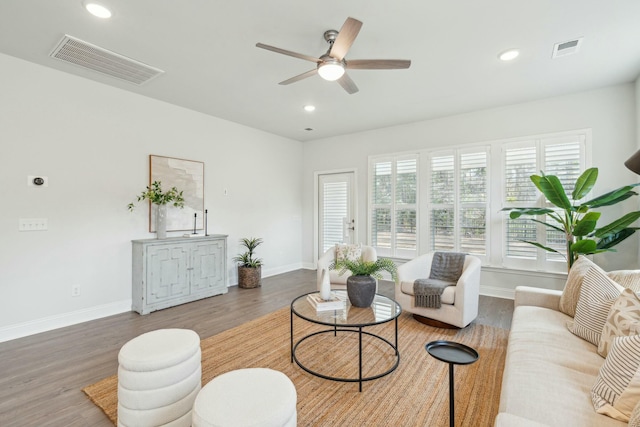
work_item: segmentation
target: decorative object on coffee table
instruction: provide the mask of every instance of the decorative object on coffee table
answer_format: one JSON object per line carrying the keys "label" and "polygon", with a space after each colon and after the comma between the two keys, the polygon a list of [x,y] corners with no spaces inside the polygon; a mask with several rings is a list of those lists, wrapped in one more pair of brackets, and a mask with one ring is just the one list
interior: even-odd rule
{"label": "decorative object on coffee table", "polygon": [[[159,181],[154,181],[137,197],[137,201],[148,200],[155,210],[156,230],[158,240],[166,238],[167,225],[166,221],[167,217],[167,205],[170,204],[180,209],[184,208],[184,202],[183,191],[178,190],[175,186],[166,191],[162,191],[162,183]],[[130,203],[127,208],[132,212],[135,206],[134,203]]]}
{"label": "decorative object on coffee table", "polygon": [[241,245],[247,248],[246,252],[239,254],[232,259],[238,263],[238,286],[241,288],[255,288],[261,286],[261,273],[262,259],[258,258],[254,258],[254,249],[264,242],[261,238],[243,238],[239,240]]}
{"label": "decorative object on coffee table", "polygon": [[374,262],[370,261],[365,261],[361,258],[354,260],[344,258],[338,260],[331,264],[329,268],[339,270],[340,275],[345,274],[348,270],[353,274],[347,280],[347,293],[352,305],[356,307],[366,308],[370,306],[375,296],[377,285],[376,279],[383,279],[381,271],[386,271],[390,273],[393,281],[397,283],[397,269],[395,264],[391,259],[385,258],[378,259]]}
{"label": "decorative object on coffee table", "polygon": [[331,285],[329,275],[329,269],[323,269],[320,276],[320,282],[318,285],[319,293],[320,297],[324,300],[328,300],[331,296]]}
{"label": "decorative object on coffee table", "polygon": [[450,341],[439,340],[430,342],[425,347],[426,351],[433,357],[444,362],[449,363],[449,400],[450,422],[450,427],[455,427],[455,410],[454,387],[454,364],[463,365],[471,364],[478,360],[479,354],[472,348],[462,344]]}

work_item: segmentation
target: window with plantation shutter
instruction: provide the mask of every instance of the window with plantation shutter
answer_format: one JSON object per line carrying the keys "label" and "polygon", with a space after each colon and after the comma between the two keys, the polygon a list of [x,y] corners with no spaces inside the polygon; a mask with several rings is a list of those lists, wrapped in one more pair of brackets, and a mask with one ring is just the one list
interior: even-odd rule
{"label": "window with plantation shutter", "polygon": [[370,215],[369,240],[371,245],[375,247],[379,256],[410,258],[416,256],[417,252],[417,188],[418,184],[417,155],[397,156],[381,159],[372,159],[370,163]]}
{"label": "window with plantation shutter", "polygon": [[431,156],[430,167],[431,171],[429,188],[430,196],[429,212],[430,220],[430,249],[436,251],[457,251],[482,256],[487,254],[486,218],[487,214],[487,151],[485,147],[478,150],[456,150],[444,153],[435,153]]}
{"label": "window with plantation shutter", "polygon": [[346,205],[348,196],[348,184],[345,182],[327,182],[323,184],[323,216],[324,226],[322,227],[323,233],[323,252],[336,244],[343,244],[344,234],[343,229],[344,219],[348,214]]}
{"label": "window with plantation shutter", "polygon": [[[542,138],[503,145],[504,169],[504,192],[503,207],[555,207],[547,202],[531,181],[530,176],[542,173],[558,176],[568,194],[572,192],[576,180],[585,169],[585,136],[581,134]],[[511,220],[505,213],[504,228],[504,265],[527,268],[531,267],[539,269],[546,268],[546,262],[565,262],[563,255],[566,251],[566,241],[563,232],[551,229],[526,218]],[[540,249],[523,241],[534,241],[561,252],[558,254]],[[537,217],[538,220],[552,224],[554,220],[549,217]]]}
{"label": "window with plantation shutter", "polygon": [[462,153],[460,159],[459,206],[459,232],[460,238],[459,251],[477,255],[485,255],[487,251],[486,220],[487,208],[487,151],[478,152]]}
{"label": "window with plantation shutter", "polygon": [[430,194],[430,246],[432,250],[445,251],[451,251],[455,249],[454,223],[454,206],[455,184],[454,157],[452,153],[443,155],[434,155],[431,159]]}
{"label": "window with plantation shutter", "polygon": [[[534,141],[531,141],[505,147],[504,175],[505,191],[504,207],[527,206],[535,206],[538,198],[537,190],[531,181],[530,176],[537,173],[537,152]],[[529,220],[520,218],[515,220],[510,219],[505,222],[505,256],[510,257],[536,259],[537,254],[537,248],[523,241],[535,241],[537,237],[537,226]]]}

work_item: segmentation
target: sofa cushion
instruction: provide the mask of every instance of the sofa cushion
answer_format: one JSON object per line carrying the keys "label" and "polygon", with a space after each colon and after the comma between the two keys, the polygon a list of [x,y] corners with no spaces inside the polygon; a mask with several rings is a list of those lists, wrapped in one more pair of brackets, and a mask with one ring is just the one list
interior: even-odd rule
{"label": "sofa cushion", "polygon": [[517,415],[523,418],[551,426],[621,426],[621,422],[595,412],[590,397],[590,392],[604,359],[596,353],[596,346],[568,332],[565,325],[570,317],[556,310],[532,306],[518,306],[514,311],[504,371],[499,411]]}
{"label": "sofa cushion", "polygon": [[564,289],[560,299],[559,308],[560,311],[572,317],[574,317],[584,276],[591,267],[600,268],[590,260],[584,256],[580,255],[574,263],[569,271]]}
{"label": "sofa cushion", "polygon": [[607,356],[612,342],[615,337],[640,334],[640,299],[632,289],[624,289],[620,295],[613,303],[610,309],[607,319],[603,328],[598,347],[598,352],[603,358]]}
{"label": "sofa cushion", "polygon": [[517,415],[506,413],[499,413],[496,418],[494,425],[494,427],[549,427],[548,425],[524,418]]}
{"label": "sofa cushion", "polygon": [[631,414],[640,398],[640,335],[618,337],[614,339],[607,357],[601,368],[591,391],[592,400],[597,412],[622,421],[629,421]]}
{"label": "sofa cushion", "polygon": [[569,330],[574,334],[584,339],[597,346],[599,343],[603,328],[613,301],[619,296],[624,288],[606,276],[606,273],[599,268],[595,267],[591,267],[585,275],[581,288],[573,324],[569,323]]}

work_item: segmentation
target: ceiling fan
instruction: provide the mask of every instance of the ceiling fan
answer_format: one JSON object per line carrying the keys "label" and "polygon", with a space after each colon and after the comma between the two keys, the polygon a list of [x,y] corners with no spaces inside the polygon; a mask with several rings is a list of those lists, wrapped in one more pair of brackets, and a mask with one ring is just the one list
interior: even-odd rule
{"label": "ceiling fan", "polygon": [[317,58],[257,42],[256,47],[317,63],[316,69],[311,70],[283,81],[278,84],[287,85],[318,74],[324,79],[330,81],[336,81],[350,94],[358,92],[358,88],[354,82],[346,73],[346,69],[368,69],[372,70],[389,69],[403,69],[410,68],[411,60],[383,59],[374,59],[346,60],[345,57],[349,49],[355,40],[362,26],[362,22],[348,16],[340,31],[328,30],[324,32],[324,39],[331,45],[326,53]]}

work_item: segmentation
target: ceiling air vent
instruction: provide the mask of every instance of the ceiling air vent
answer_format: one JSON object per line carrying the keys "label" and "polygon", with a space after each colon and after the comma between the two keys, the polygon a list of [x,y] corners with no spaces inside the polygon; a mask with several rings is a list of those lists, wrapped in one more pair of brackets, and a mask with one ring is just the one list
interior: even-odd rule
{"label": "ceiling air vent", "polygon": [[89,69],[113,77],[139,85],[143,84],[165,72],[140,62],[73,37],[65,35],[54,50],[50,54],[51,57]]}
{"label": "ceiling air vent", "polygon": [[579,38],[555,44],[553,50],[552,58],[556,58],[565,56],[577,53],[582,43],[583,39],[582,37]]}

